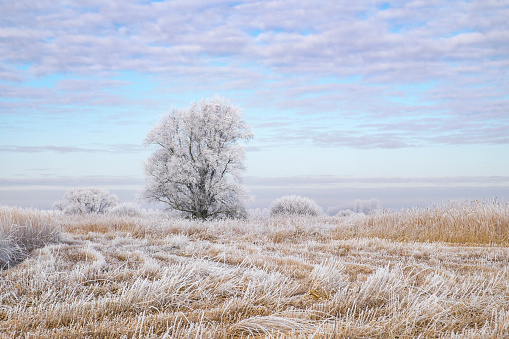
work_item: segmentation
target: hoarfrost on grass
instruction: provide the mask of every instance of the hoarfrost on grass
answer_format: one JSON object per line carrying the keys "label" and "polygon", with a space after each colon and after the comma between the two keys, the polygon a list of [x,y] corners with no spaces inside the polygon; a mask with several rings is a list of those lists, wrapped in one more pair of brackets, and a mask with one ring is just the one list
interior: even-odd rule
{"label": "hoarfrost on grass", "polygon": [[[62,227],[66,241],[34,250],[24,262],[0,273],[0,328],[10,336],[29,332],[38,337],[63,336],[218,338],[265,336],[270,338],[393,337],[411,338],[415,337],[500,338],[509,336],[509,252],[507,238],[494,236],[509,231],[509,206],[474,202],[442,206],[436,210],[416,210],[356,216],[352,218],[298,215],[248,220],[220,220],[200,222],[147,213],[134,217],[116,216],[111,214],[73,215],[51,215]],[[459,234],[455,243],[429,239],[449,239],[452,231]],[[475,224],[481,222],[489,233],[480,233]]]}
{"label": "hoarfrost on grass", "polygon": [[41,211],[33,209],[26,209],[4,206],[0,205],[0,269],[9,268],[16,265],[26,258],[33,249],[40,248],[48,244],[58,242],[60,238],[60,229],[54,219],[54,215],[50,212]]}

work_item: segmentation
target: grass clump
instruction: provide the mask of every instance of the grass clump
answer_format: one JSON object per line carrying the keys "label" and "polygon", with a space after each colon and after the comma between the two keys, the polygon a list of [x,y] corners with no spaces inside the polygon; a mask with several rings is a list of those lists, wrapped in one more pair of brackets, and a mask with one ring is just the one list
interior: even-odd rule
{"label": "grass clump", "polygon": [[0,206],[0,269],[6,269],[14,266],[26,258],[33,249],[40,248],[48,244],[58,242],[60,234],[59,228],[53,220],[50,213],[32,209],[24,209],[4,206]]}

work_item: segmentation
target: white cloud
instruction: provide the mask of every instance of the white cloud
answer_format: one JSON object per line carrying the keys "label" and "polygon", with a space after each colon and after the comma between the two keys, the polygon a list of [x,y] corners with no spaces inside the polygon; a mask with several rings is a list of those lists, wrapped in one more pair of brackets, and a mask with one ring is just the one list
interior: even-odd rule
{"label": "white cloud", "polygon": [[29,146],[7,145],[0,145],[0,153],[4,152],[9,153],[38,153],[45,152],[68,153],[117,153],[121,154],[137,152],[145,152],[148,150],[141,145],[135,144],[115,144],[113,145],[93,145],[97,147],[92,148],[69,146],[43,145],[45,146]]}
{"label": "white cloud", "polygon": [[[136,105],[130,95],[117,90],[129,85],[111,78],[123,71],[151,74],[160,79],[158,93],[171,93],[187,91],[207,91],[226,92],[239,89],[238,98],[252,107],[313,115],[315,121],[330,119],[328,125],[315,124],[316,129],[310,130],[306,120],[298,118],[288,119],[287,134],[272,128],[263,131],[273,135],[272,142],[290,142],[305,139],[318,145],[359,147],[365,148],[414,146],[416,142],[469,144],[474,143],[507,143],[507,139],[495,128],[508,128],[509,58],[509,9],[501,1],[391,1],[384,11],[382,1],[359,1],[348,3],[333,1],[270,1],[192,1],[146,2],[116,1],[69,1],[64,4],[52,1],[41,1],[31,5],[19,2],[4,3],[0,15],[0,75],[2,96],[9,99],[0,103],[0,112],[19,113],[57,114],[71,104],[92,107]],[[35,88],[21,85],[27,79],[43,78],[55,74],[68,74],[76,78],[60,80],[54,87]],[[341,125],[344,119],[357,121],[355,133]],[[425,90],[416,89],[423,83],[432,84]],[[428,131],[427,135],[413,135],[415,131]],[[178,79],[172,85],[167,79]],[[380,127],[366,128],[370,123]]]}

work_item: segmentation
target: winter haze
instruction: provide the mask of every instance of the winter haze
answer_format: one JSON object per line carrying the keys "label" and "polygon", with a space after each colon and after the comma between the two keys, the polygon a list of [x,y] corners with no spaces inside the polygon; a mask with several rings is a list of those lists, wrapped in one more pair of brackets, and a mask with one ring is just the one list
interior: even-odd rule
{"label": "winter haze", "polygon": [[355,199],[379,198],[382,207],[394,208],[424,205],[450,199],[509,199],[509,2],[505,0],[461,1],[313,1],[309,0],[239,1],[124,1],[12,1],[0,0],[0,204],[48,208],[70,188],[85,186],[103,187],[118,195],[122,201],[132,201],[145,184],[143,164],[153,150],[143,146],[143,140],[162,115],[174,107],[187,107],[190,103],[219,93],[244,109],[244,119],[251,127],[255,137],[247,146],[245,185],[256,198],[250,206],[263,208],[280,195],[297,194],[310,197],[324,207],[347,203]]}

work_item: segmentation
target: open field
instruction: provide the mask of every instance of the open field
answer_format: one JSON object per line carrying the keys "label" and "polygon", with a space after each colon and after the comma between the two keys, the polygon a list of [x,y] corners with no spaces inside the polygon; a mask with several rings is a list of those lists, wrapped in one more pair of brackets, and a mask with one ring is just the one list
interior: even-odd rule
{"label": "open field", "polygon": [[[4,223],[15,215],[29,214],[32,220],[39,220],[42,228],[52,225],[53,237],[32,246],[30,256],[16,266],[0,271],[0,338],[160,338],[396,338],[500,338],[509,337],[509,206],[496,203],[473,202],[445,205],[434,208],[341,217],[283,217],[242,221],[232,220],[203,222],[173,219],[159,215],[124,217],[105,215],[70,216],[5,208],[1,209],[3,242],[23,244],[21,237],[15,243]],[[62,232],[58,237],[53,232],[56,228]]]}

